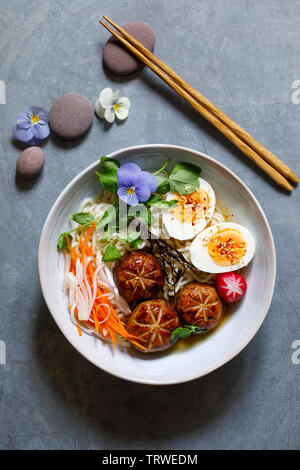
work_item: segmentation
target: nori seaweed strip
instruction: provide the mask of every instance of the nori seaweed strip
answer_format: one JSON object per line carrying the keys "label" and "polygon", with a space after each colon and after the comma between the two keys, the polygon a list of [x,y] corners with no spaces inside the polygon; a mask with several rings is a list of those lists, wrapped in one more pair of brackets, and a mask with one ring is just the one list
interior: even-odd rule
{"label": "nori seaweed strip", "polygon": [[[183,254],[173,247],[168,244],[165,239],[160,239],[155,237],[153,233],[140,221],[141,228],[142,229],[147,231],[148,235],[148,239],[150,243],[150,252],[155,255],[159,256],[160,261],[162,265],[168,284],[175,287],[178,282],[185,273],[187,269],[191,269],[194,273],[199,275],[200,271],[195,268],[191,263],[187,261]],[[168,278],[166,266],[169,266],[171,273],[171,280]],[[177,269],[174,266],[174,261],[178,262],[182,267]]]}

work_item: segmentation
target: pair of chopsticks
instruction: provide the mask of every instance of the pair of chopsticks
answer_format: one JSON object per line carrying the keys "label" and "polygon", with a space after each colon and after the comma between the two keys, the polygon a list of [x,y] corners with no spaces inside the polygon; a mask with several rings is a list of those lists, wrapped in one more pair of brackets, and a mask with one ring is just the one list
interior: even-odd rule
{"label": "pair of chopsticks", "polygon": [[200,114],[213,125],[230,141],[239,149],[274,181],[284,189],[290,192],[293,188],[290,182],[297,184],[299,179],[292,170],[272,153],[256,140],[245,130],[232,120],[203,95],[184,80],[175,72],[132,36],[106,16],[102,17],[115,28],[115,30],[101,20],[99,22],[113,35],[133,54],[144,63],[177,93],[183,98]]}

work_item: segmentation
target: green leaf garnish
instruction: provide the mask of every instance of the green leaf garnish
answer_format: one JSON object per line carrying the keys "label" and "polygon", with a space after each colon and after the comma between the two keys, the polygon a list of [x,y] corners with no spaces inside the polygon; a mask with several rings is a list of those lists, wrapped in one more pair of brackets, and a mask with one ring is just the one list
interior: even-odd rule
{"label": "green leaf garnish", "polygon": [[95,222],[94,216],[92,214],[88,213],[80,212],[82,213],[77,213],[72,215],[71,219],[81,225],[90,224],[94,222]]}
{"label": "green leaf garnish", "polygon": [[117,212],[114,205],[110,206],[109,206],[107,210],[106,210],[101,218],[98,222],[96,226],[96,229],[97,231],[101,229],[111,222],[114,221],[117,223]]}
{"label": "green leaf garnish", "polygon": [[101,186],[106,190],[111,191],[109,192],[116,193],[117,191],[117,173],[110,170],[109,171],[97,172],[96,173],[99,178]]}
{"label": "green leaf garnish", "polygon": [[107,169],[115,168],[119,168],[120,166],[120,162],[117,160],[116,159],[105,156],[103,156],[102,158],[101,156],[100,162],[103,166],[104,167]]}
{"label": "green leaf garnish", "polygon": [[201,170],[198,166],[188,163],[182,162],[177,164],[176,164],[169,178],[170,188],[174,191],[181,195],[191,194],[200,187],[199,178],[198,180]]}
{"label": "green leaf garnish", "polygon": [[205,329],[201,329],[200,327],[192,325],[185,325],[182,327],[177,328],[171,333],[170,343],[174,343],[175,342],[180,338],[185,338],[189,337],[192,333],[197,334],[203,334],[207,332],[209,330]]}
{"label": "green leaf garnish", "polygon": [[102,166],[103,170],[96,173],[99,178],[102,187],[107,190],[116,194],[117,190],[117,179],[118,181],[117,174],[118,168],[120,167],[120,163],[115,159],[103,156],[100,161]]}
{"label": "green leaf garnish", "polygon": [[126,238],[121,239],[120,241],[130,243],[132,247],[137,248],[143,240],[140,238],[141,232],[139,231],[133,231],[129,233],[128,233]]}
{"label": "green leaf garnish", "polygon": [[155,207],[160,209],[164,209],[172,207],[178,203],[178,200],[172,200],[168,201],[164,200],[158,196],[156,195],[152,195],[145,204],[149,207]]}
{"label": "green leaf garnish", "polygon": [[142,241],[142,239],[140,238],[138,238],[130,242],[131,244],[131,246],[135,247],[133,248],[138,248],[138,247]]}
{"label": "green leaf garnish", "polygon": [[71,245],[73,239],[72,235],[68,232],[64,232],[58,237],[57,246],[57,250],[61,251],[65,251],[69,252],[69,250],[66,238],[67,236]]}
{"label": "green leaf garnish", "polygon": [[158,185],[156,191],[156,193],[161,194],[165,194],[170,191],[170,184],[168,178],[164,177],[159,175],[155,177],[157,181]]}
{"label": "green leaf garnish", "polygon": [[194,174],[198,178],[201,172],[201,168],[199,166],[186,162],[180,162],[176,164],[172,172],[172,175],[176,175],[178,172],[183,171],[189,172],[190,174]]}
{"label": "green leaf garnish", "polygon": [[117,247],[112,243],[109,243],[109,244],[106,249],[104,255],[102,259],[104,262],[108,262],[116,260],[121,258],[121,254]]}
{"label": "green leaf garnish", "polygon": [[132,231],[127,234],[127,238],[123,239],[125,241],[129,243],[133,243],[136,240],[140,238],[141,232],[139,231]]}

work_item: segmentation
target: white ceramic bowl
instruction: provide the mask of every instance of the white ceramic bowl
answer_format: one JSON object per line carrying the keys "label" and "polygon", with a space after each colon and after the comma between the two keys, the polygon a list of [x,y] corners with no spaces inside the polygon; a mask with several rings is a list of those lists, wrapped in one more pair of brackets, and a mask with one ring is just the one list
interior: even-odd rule
{"label": "white ceramic bowl", "polygon": [[252,339],[260,327],[267,313],[272,297],[275,281],[276,262],[274,243],[269,225],[261,207],[255,197],[241,180],[233,173],[217,161],[199,152],[182,147],[166,145],[145,145],[116,151],[108,156],[119,159],[122,163],[135,161],[144,169],[150,171],[159,168],[168,157],[174,165],[177,161],[186,161],[197,164],[202,167],[202,176],[211,183],[217,195],[233,213],[237,221],[251,230],[256,240],[256,253],[253,260],[247,269],[248,290],[243,300],[238,303],[234,311],[222,325],[204,339],[194,341],[186,348],[175,347],[165,352],[146,355],[131,348],[113,350],[111,346],[92,336],[86,335],[79,337],[76,329],[70,319],[67,310],[67,301],[63,294],[63,262],[59,266],[56,245],[59,234],[68,229],[68,220],[71,214],[78,211],[79,204],[83,198],[97,194],[100,188],[94,173],[99,165],[99,160],[91,165],[72,180],[57,199],[46,220],[41,236],[39,250],[39,272],[42,291],[49,309],[58,326],[70,343],[87,359],[100,368],[114,375],[135,382],[150,384],[173,384],[195,379],[211,372],[235,357]]}

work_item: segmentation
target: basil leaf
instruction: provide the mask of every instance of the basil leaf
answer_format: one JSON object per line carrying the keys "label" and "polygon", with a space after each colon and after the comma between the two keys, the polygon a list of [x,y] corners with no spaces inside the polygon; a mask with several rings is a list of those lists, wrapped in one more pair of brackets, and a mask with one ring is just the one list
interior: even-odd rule
{"label": "basil leaf", "polygon": [[168,180],[165,176],[157,175],[159,176],[155,176],[157,183],[157,188],[155,192],[159,194],[166,194],[169,190],[170,192],[170,184]]}
{"label": "basil leaf", "polygon": [[169,178],[169,181],[171,189],[181,195],[190,194],[200,187],[199,176],[201,169],[195,165],[188,163],[182,162],[177,164],[176,164]]}
{"label": "basil leaf", "polygon": [[97,224],[96,226],[96,230],[98,230],[106,225],[107,223],[106,219],[108,218],[108,210],[106,210],[100,220]]}
{"label": "basil leaf", "polygon": [[154,195],[149,198],[149,199],[146,203],[147,206],[149,207],[153,207],[161,209],[164,209],[172,207],[178,203],[178,200],[172,200],[168,201],[164,200],[158,196]]}
{"label": "basil leaf", "polygon": [[194,326],[193,329],[193,334],[197,334],[197,335],[206,333],[209,330],[205,329],[201,329],[200,327]]}
{"label": "basil leaf", "polygon": [[128,233],[126,238],[121,239],[120,241],[130,243],[134,248],[138,247],[141,242],[142,241],[140,237],[141,233],[140,231],[133,231],[129,233]]}
{"label": "basil leaf", "polygon": [[145,203],[145,205],[149,207],[153,205],[154,203],[159,201],[162,200],[161,197],[160,197],[156,195],[151,195],[153,196],[150,196],[148,200]]}
{"label": "basil leaf", "polygon": [[175,175],[179,172],[184,171],[194,175],[198,178],[201,172],[201,168],[196,165],[186,162],[181,162],[177,164],[176,164],[172,172],[172,175]]}
{"label": "basil leaf", "polygon": [[99,221],[96,226],[96,230],[98,231],[102,228],[104,227],[111,222],[115,220],[116,223],[117,221],[117,212],[114,206],[109,206],[109,208],[105,211],[103,215]]}
{"label": "basil leaf", "polygon": [[137,239],[132,241],[131,243],[130,241],[131,245],[132,246],[135,248],[139,248],[138,247],[142,241],[142,240],[141,238],[137,238]]}
{"label": "basil leaf", "polygon": [[117,172],[113,169],[110,170],[101,172],[96,172],[97,176],[99,177],[100,183],[103,189],[107,190],[113,193],[117,193],[117,180],[118,180],[117,176]]}
{"label": "basil leaf", "polygon": [[57,250],[61,251],[62,250],[69,252],[69,250],[66,238],[67,236],[71,245],[73,239],[72,235],[68,232],[64,232],[58,237],[57,246]]}
{"label": "basil leaf", "polygon": [[102,187],[107,190],[116,194],[117,190],[117,179],[118,181],[117,174],[118,168],[120,167],[120,163],[116,160],[112,158],[106,157],[105,156],[101,158],[100,162],[103,168],[102,171],[96,173],[99,178]]}
{"label": "basil leaf", "polygon": [[185,338],[191,335],[191,330],[185,329],[184,327],[180,327],[178,328],[177,328],[172,332],[170,340],[170,343],[174,343],[175,342],[180,338]]}
{"label": "basil leaf", "polygon": [[100,162],[106,170],[107,169],[116,168],[118,169],[120,166],[120,162],[117,160],[109,157],[103,156],[102,158],[101,156]]}
{"label": "basil leaf", "polygon": [[77,213],[72,215],[71,219],[81,225],[92,223],[95,221],[95,220],[92,214],[83,212],[81,213]]}
{"label": "basil leaf", "polygon": [[129,243],[133,243],[136,240],[140,238],[141,232],[139,231],[134,231],[130,232],[127,236],[127,240]]}
{"label": "basil leaf", "polygon": [[168,180],[166,179],[165,181],[158,185],[156,192],[159,194],[165,194],[170,191],[170,184]]}
{"label": "basil leaf", "polygon": [[180,338],[185,338],[189,337],[192,333],[198,334],[202,334],[207,332],[209,330],[205,329],[202,329],[199,327],[192,325],[185,325],[182,327],[177,328],[171,333],[170,343],[174,343],[175,342]]}
{"label": "basil leaf", "polygon": [[116,260],[121,258],[121,254],[117,247],[112,243],[110,243],[107,247],[105,251],[104,255],[102,259],[104,262],[108,262]]}

